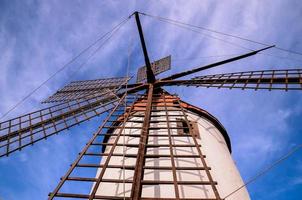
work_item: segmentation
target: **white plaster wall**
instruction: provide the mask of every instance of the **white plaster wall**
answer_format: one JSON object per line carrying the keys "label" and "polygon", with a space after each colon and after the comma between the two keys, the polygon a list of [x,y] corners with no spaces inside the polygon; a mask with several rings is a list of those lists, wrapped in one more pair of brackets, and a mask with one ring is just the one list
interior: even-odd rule
{"label": "white plaster wall", "polygon": [[[198,141],[201,146],[201,151],[206,157],[206,164],[211,168],[210,172],[214,180],[218,182],[217,188],[221,198],[224,197],[234,190],[241,186],[243,182],[231,156],[223,137],[217,128],[209,121],[190,112],[187,112],[189,120],[198,122],[201,139]],[[179,185],[180,198],[215,198],[214,194],[210,185]],[[110,196],[129,197],[132,185],[131,183],[101,183],[97,191],[96,195]],[[144,185],[142,191],[142,197],[160,198],[175,198],[175,193],[173,184],[165,185]],[[208,181],[205,171],[199,170],[185,170],[181,171],[177,170],[177,179],[183,181]],[[117,169],[109,168],[105,171],[104,179],[133,180],[134,170]],[[172,171],[168,170],[155,170],[149,169],[144,171],[144,180],[164,180],[173,181]],[[189,167],[203,166],[200,158],[175,158],[175,162],[176,166]],[[171,158],[147,158],[145,162],[145,166],[171,166]],[[112,157],[109,164],[112,165],[121,165],[134,166],[136,162],[136,158],[120,157]],[[173,155],[198,155],[196,147],[178,147],[173,150]],[[234,200],[246,200],[250,199],[246,188],[242,189],[227,199]],[[117,146],[113,152],[116,153],[137,154],[138,149],[133,147],[127,147]],[[148,144],[169,144],[168,137],[148,137]],[[169,147],[162,147],[160,148],[148,148],[147,154],[170,154]],[[123,136],[119,139],[118,143],[123,144],[139,144],[139,138]],[[188,137],[174,137],[172,143],[175,144],[194,144],[192,138]],[[150,130],[149,134],[168,134],[167,129]],[[126,129],[122,133],[131,134],[140,134],[141,129]],[[127,122],[126,127],[141,127],[143,123],[131,123]],[[166,127],[166,123],[157,123],[150,126],[162,127]],[[152,117],[151,120],[166,120],[166,117]],[[180,111],[169,111],[169,115],[182,114]],[[116,137],[112,136],[108,142],[113,143]],[[130,120],[140,120],[143,118],[133,117]],[[163,115],[166,112],[157,112],[153,114]],[[173,129],[170,134],[177,134],[177,130]],[[106,147],[105,153],[110,152],[110,147]],[[169,120],[176,120],[177,117],[169,117]],[[105,155],[100,163],[103,164],[106,158]],[[170,123],[170,126],[176,127],[176,123]],[[101,172],[99,168],[96,177]],[[113,133],[119,133],[119,129]]]}
{"label": "white plaster wall", "polygon": [[[217,188],[219,192],[221,198],[223,198],[229,194],[236,189],[240,187],[244,184],[237,168],[230,154],[226,143],[221,133],[211,122],[206,119],[200,117],[195,114],[189,113],[189,120],[197,121],[201,137],[200,144],[202,145],[201,149],[206,158],[207,165],[212,168],[211,173],[214,180],[218,182]],[[249,195],[245,187],[240,190],[228,198],[228,200],[246,200],[250,199]]]}

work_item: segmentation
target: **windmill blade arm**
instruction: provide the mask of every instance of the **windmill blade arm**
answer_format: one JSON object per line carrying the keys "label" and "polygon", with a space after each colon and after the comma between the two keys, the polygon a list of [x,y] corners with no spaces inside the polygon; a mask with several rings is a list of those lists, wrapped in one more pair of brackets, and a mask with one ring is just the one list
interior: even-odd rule
{"label": "windmill blade arm", "polygon": [[117,77],[113,78],[99,79],[94,80],[76,81],[70,83],[62,88],[42,102],[43,103],[65,102],[83,99],[89,99],[94,97],[101,96],[105,93],[107,93],[110,91],[114,93],[117,93],[121,88],[127,84],[130,79],[130,77]]}
{"label": "windmill blade arm", "polygon": [[54,134],[56,134],[73,126],[79,124],[103,113],[113,108],[116,103],[119,99],[116,95],[109,95],[111,96],[99,97],[78,101],[63,103],[46,108],[0,123],[0,157],[4,156],[21,149],[26,146],[31,145]]}
{"label": "windmill blade arm", "polygon": [[248,57],[252,56],[262,51],[266,50],[275,46],[276,45],[273,45],[265,48],[250,52],[250,53],[245,54],[228,59],[214,63],[204,66],[200,67],[190,70],[175,74],[168,77],[161,79],[164,80],[172,80],[186,76],[200,71],[215,67],[228,63],[238,60]]}
{"label": "windmill blade arm", "polygon": [[302,90],[302,69],[288,69],[286,70],[272,70],[254,71],[240,72],[223,74],[219,74],[203,76],[196,77],[192,79],[188,80],[179,80],[161,81],[159,84],[163,86],[181,85],[188,86],[205,87],[225,88],[234,89],[232,88],[248,89],[252,89],[259,90],[257,89],[278,90]]}

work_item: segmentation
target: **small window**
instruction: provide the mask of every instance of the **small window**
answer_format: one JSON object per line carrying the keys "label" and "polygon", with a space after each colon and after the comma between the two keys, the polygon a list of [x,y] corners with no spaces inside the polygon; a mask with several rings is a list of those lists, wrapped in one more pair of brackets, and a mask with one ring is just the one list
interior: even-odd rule
{"label": "small window", "polygon": [[188,134],[189,134],[189,126],[187,122],[183,119],[177,119],[177,126],[178,130],[177,128],[177,132],[179,135]]}
{"label": "small window", "polygon": [[189,124],[185,121],[187,120],[181,119],[177,119],[178,123],[177,121],[177,128],[178,126],[177,132],[179,135],[188,134],[190,133],[189,127],[189,125],[192,131],[192,135],[193,133],[195,137],[199,139],[200,139],[200,135],[198,125],[198,123],[194,121],[189,121],[188,120]]}

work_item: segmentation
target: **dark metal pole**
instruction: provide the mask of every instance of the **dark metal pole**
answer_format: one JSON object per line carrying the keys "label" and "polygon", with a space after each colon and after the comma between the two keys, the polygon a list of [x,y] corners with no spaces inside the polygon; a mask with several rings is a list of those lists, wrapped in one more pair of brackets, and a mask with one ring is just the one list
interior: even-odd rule
{"label": "dark metal pole", "polygon": [[161,79],[162,80],[171,80],[175,79],[192,74],[200,71],[215,67],[228,63],[245,58],[251,56],[252,56],[260,52],[270,48],[274,47],[275,45],[254,51],[238,56],[228,59],[214,63],[204,66],[200,67],[190,70],[175,74],[165,78]]}
{"label": "dark metal pole", "polygon": [[155,77],[152,70],[150,62],[148,55],[148,54],[145,42],[141,25],[139,17],[139,13],[137,11],[135,12],[134,13],[135,17],[137,26],[139,33],[141,44],[144,56],[146,66],[147,82],[150,83],[154,83],[155,81]]}

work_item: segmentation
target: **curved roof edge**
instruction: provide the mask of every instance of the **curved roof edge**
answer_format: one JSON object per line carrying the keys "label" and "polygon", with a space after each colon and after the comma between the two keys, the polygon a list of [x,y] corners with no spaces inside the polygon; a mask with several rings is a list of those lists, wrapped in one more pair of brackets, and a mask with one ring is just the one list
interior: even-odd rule
{"label": "curved roof edge", "polygon": [[181,100],[180,100],[183,105],[182,106],[186,109],[191,111],[207,119],[211,122],[216,126],[223,136],[226,142],[228,148],[230,152],[231,153],[232,153],[231,142],[228,134],[226,130],[222,124],[220,123],[218,119],[205,110],[202,109],[188,103]]}

